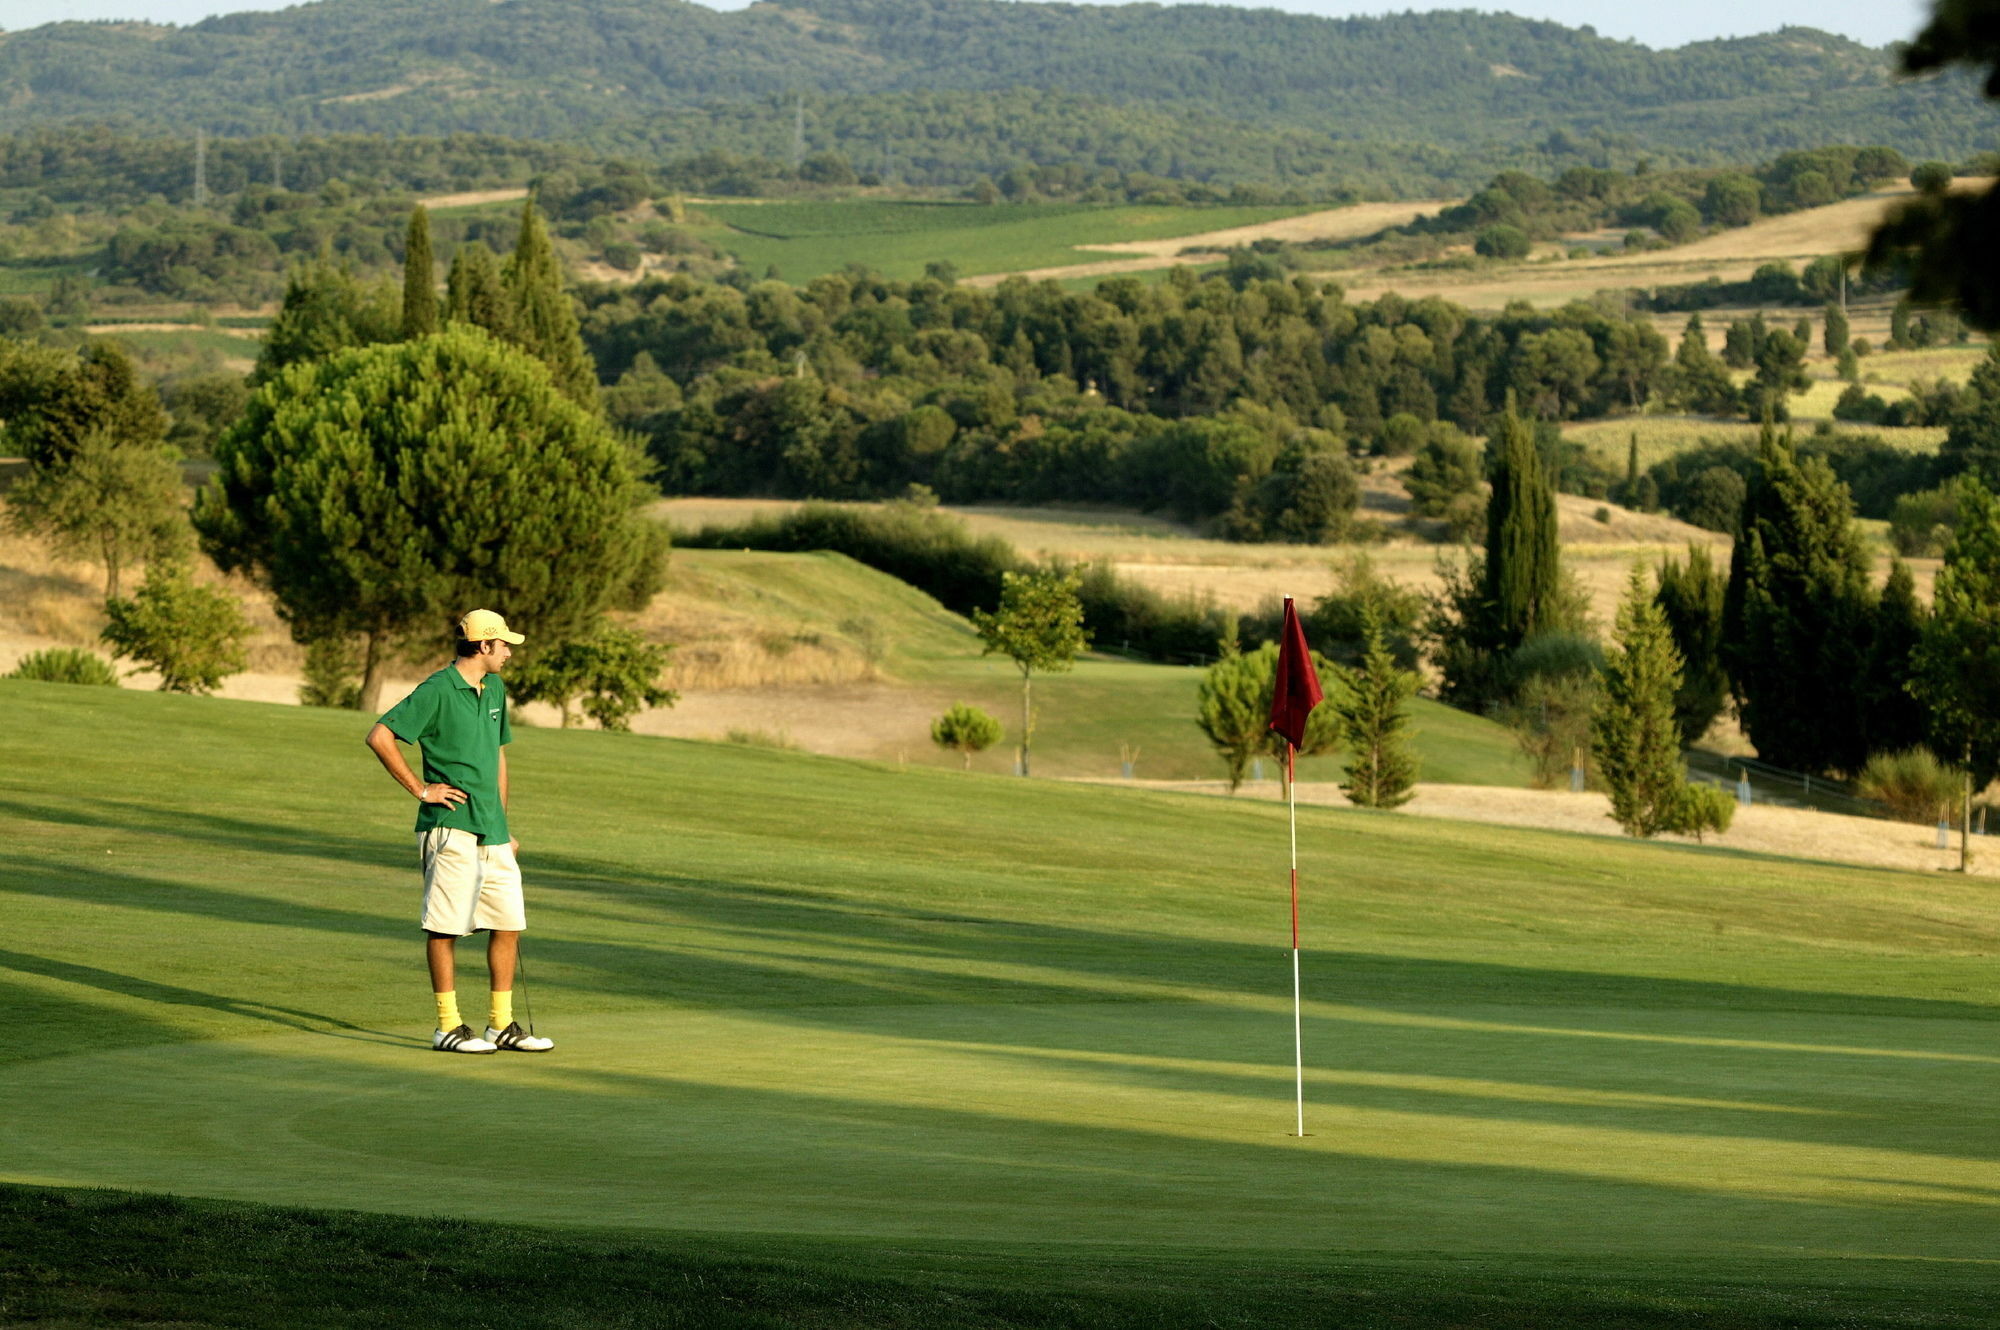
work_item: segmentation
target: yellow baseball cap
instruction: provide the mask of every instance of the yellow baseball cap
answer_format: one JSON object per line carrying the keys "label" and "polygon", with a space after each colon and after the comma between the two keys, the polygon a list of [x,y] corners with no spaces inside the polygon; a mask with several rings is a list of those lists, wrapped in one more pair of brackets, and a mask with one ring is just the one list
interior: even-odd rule
{"label": "yellow baseball cap", "polygon": [[497,613],[486,609],[475,609],[465,614],[459,621],[458,625],[461,638],[466,641],[475,642],[497,639],[512,644],[521,644],[525,640],[523,636],[510,631],[503,617]]}

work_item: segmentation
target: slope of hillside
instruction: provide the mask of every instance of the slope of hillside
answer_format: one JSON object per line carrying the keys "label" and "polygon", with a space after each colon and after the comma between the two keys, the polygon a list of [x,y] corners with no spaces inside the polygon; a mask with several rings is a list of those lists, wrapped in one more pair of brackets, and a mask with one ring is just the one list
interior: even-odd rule
{"label": "slope of hillside", "polygon": [[[1297,148],[1270,131],[1333,133],[1344,142],[1429,143],[1459,148],[1552,144],[1584,161],[1618,140],[1704,162],[1829,141],[1890,142],[1910,153],[1964,155],[1988,127],[1975,100],[1938,83],[1890,83],[1887,54],[1808,28],[1658,51],[1546,22],[1462,12],[1341,20],[1221,7],[1067,6],[976,0],[779,0],[732,13],[648,0],[321,0],[275,13],[235,14],[176,30],[140,24],[55,24],[0,38],[0,100],[17,121],[120,118],[235,134],[266,130],[489,131],[533,136],[742,148],[710,131],[756,106],[767,155],[791,150],[790,96],[812,97],[809,148],[845,146],[856,159],[878,152],[888,130],[938,114],[925,96],[1014,97],[1021,89],[1076,98],[1069,133],[1042,122],[1034,161],[1077,157],[1079,144],[1112,142],[1163,110],[1264,129],[1244,143],[1265,154]],[[875,106],[841,137],[856,98],[906,98]],[[1287,169],[1267,158],[1238,166],[1259,176]]]}

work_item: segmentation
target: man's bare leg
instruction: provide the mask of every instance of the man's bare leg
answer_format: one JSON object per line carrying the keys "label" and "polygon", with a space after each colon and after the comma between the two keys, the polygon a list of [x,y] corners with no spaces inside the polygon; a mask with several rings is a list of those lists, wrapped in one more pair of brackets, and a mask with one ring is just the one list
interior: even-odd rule
{"label": "man's bare leg", "polygon": [[491,981],[490,986],[494,992],[512,992],[516,970],[520,930],[491,930],[489,937],[487,954]]}
{"label": "man's bare leg", "polygon": [[427,933],[426,955],[434,993],[447,993],[455,990],[454,944],[458,938],[450,934]]}

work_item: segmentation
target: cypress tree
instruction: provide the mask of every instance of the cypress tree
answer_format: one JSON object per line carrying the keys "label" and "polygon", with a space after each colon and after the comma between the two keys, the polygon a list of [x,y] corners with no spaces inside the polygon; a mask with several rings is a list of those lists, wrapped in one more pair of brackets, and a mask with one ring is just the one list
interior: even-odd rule
{"label": "cypress tree", "polygon": [[448,274],[446,316],[449,321],[478,326],[506,341],[519,343],[515,333],[516,322],[497,258],[482,242],[474,241],[458,248]]}
{"label": "cypress tree", "polygon": [[1764,760],[1805,771],[1857,771],[1867,757],[1866,735],[1856,720],[1866,704],[1866,661],[1875,607],[1866,554],[1853,524],[1851,496],[1822,458],[1797,462],[1789,432],[1781,437],[1767,419],[1744,503],[1742,533],[1734,549],[1725,601],[1723,656],[1746,733]]}
{"label": "cypress tree", "polygon": [[1674,697],[1674,713],[1683,746],[1698,740],[1721,712],[1727,698],[1728,680],[1721,658],[1724,607],[1726,583],[1705,546],[1690,545],[1685,564],[1670,558],[1663,561],[1658,570],[1655,596],[1682,664],[1682,678]]}
{"label": "cypress tree", "polygon": [[1488,615],[1484,646],[1497,654],[1508,653],[1535,634],[1561,626],[1562,607],[1557,520],[1553,489],[1544,469],[1532,429],[1509,405],[1498,426],[1499,449],[1489,504],[1483,592]]}
{"label": "cypress tree", "polygon": [[1916,647],[1921,639],[1926,612],[1918,596],[1910,569],[1900,558],[1893,560],[1889,576],[1876,608],[1867,669],[1865,707],[1861,714],[1869,753],[1903,751],[1921,744],[1926,737],[1924,709],[1910,690]]}
{"label": "cypress tree", "polygon": [[1611,793],[1612,815],[1631,836],[1645,837],[1677,828],[1686,782],[1680,751],[1680,730],[1674,715],[1674,698],[1681,685],[1681,662],[1664,615],[1635,566],[1616,620],[1616,645],[1608,655],[1600,683],[1601,701],[1591,725],[1593,755]]}
{"label": "cypress tree", "polygon": [[435,333],[438,329],[438,312],[430,230],[427,212],[420,203],[412,209],[407,232],[403,292],[402,327],[404,340],[411,340]]}
{"label": "cypress tree", "polygon": [[564,286],[563,275],[535,197],[532,193],[524,205],[518,241],[504,274],[516,321],[515,336],[520,345],[545,363],[559,389],[573,401],[595,411],[598,388],[595,367],[581,337],[575,312]]}
{"label": "cypress tree", "polygon": [[1851,335],[1849,321],[1844,311],[1837,302],[1829,302],[1824,309],[1822,339],[1825,352],[1836,359],[1849,349]]}
{"label": "cypress tree", "polygon": [[1395,808],[1410,800],[1418,773],[1418,761],[1409,748],[1407,703],[1419,684],[1417,674],[1399,668],[1385,643],[1378,618],[1372,608],[1365,615],[1365,647],[1362,661],[1351,673],[1348,686],[1330,700],[1338,715],[1343,737],[1352,753],[1341,787],[1355,805],[1366,807]]}

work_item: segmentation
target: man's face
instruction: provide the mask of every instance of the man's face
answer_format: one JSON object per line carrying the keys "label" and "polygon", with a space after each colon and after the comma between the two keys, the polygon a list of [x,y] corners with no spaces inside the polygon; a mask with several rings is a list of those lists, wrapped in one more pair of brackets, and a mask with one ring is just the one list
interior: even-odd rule
{"label": "man's face", "polygon": [[479,658],[486,673],[498,672],[512,656],[512,645],[497,639],[490,639],[481,643]]}

